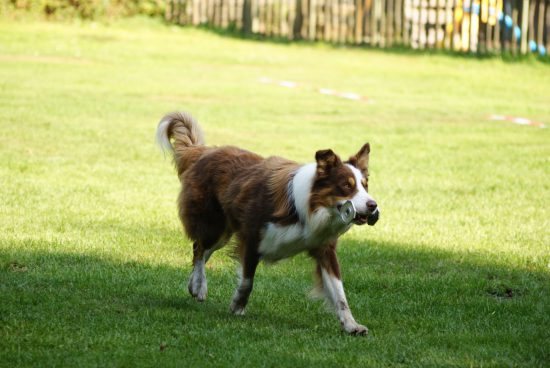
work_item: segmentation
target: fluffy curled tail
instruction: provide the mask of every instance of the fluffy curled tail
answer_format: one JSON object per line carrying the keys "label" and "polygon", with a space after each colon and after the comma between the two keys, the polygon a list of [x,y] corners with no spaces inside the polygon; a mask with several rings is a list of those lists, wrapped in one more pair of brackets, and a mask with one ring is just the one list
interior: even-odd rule
{"label": "fluffy curled tail", "polygon": [[204,136],[201,128],[197,121],[187,112],[173,112],[164,116],[161,120],[158,125],[156,136],[159,146],[165,151],[172,153],[174,157],[174,162],[180,175],[193,163],[200,157],[206,148],[204,145]]}
{"label": "fluffy curled tail", "polygon": [[[164,116],[158,124],[157,133],[157,142],[165,152],[166,151],[174,152],[176,147],[186,147],[204,145],[204,138],[202,130],[197,121],[187,112],[173,112]],[[171,142],[173,138],[173,143]]]}

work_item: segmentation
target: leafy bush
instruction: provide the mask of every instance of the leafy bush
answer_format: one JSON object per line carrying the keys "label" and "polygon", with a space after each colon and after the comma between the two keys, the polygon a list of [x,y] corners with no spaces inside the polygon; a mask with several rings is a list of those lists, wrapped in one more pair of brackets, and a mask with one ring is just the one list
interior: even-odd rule
{"label": "leafy bush", "polygon": [[108,17],[129,16],[138,14],[142,14],[152,16],[158,16],[164,14],[165,4],[165,0],[8,0],[8,11],[23,12],[29,12],[42,14],[50,18],[63,18],[78,17],[86,19],[93,19],[106,16]]}

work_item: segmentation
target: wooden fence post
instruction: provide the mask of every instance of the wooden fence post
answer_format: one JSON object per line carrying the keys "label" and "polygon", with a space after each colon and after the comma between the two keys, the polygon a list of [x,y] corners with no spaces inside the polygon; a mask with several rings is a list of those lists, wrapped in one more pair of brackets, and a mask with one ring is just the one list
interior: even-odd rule
{"label": "wooden fence post", "polygon": [[315,0],[310,0],[309,13],[309,21],[308,36],[309,40],[315,40],[316,32],[316,24],[317,18],[316,20],[317,1]]}
{"label": "wooden fence post", "polygon": [[544,13],[541,18],[545,19],[545,24],[546,44],[546,50],[547,54],[550,53],[550,5],[546,7],[545,15]]}
{"label": "wooden fence post", "polygon": [[363,1],[365,0],[356,0],[355,22],[355,43],[358,44],[362,43],[363,37]]}
{"label": "wooden fence post", "polygon": [[165,20],[172,22],[173,19],[172,14],[174,7],[174,0],[171,0],[166,2],[165,12],[164,17],[165,15]]}
{"label": "wooden fence post", "polygon": [[370,14],[370,43],[371,47],[376,45],[378,41],[377,36],[377,19],[376,15],[378,10],[378,0],[371,0],[372,4]]}
{"label": "wooden fence post", "polygon": [[412,11],[412,0],[404,0],[404,9],[403,38],[403,43],[406,47],[411,45],[410,38],[411,25]]}
{"label": "wooden fence post", "polygon": [[250,34],[252,31],[252,22],[251,5],[251,1],[253,0],[244,0],[243,4],[242,17],[242,31],[246,34]]}
{"label": "wooden fence post", "polygon": [[395,18],[394,16],[395,33],[394,31],[395,36],[394,40],[396,44],[402,45],[403,43],[402,33],[403,11],[403,4],[404,0],[396,0],[395,7]]}
{"label": "wooden fence post", "polygon": [[453,4],[453,0],[446,0],[445,19],[445,35],[444,48],[448,50],[452,49],[452,41],[454,24],[453,9],[452,10]]}
{"label": "wooden fence post", "polygon": [[[386,47],[391,47],[393,43],[393,36],[394,30],[393,30],[394,8],[394,1],[396,0],[387,0],[387,5],[386,12],[383,16],[385,19],[386,26],[385,33],[386,38],[385,43]],[[398,0],[396,1],[400,1],[402,0]]]}
{"label": "wooden fence post", "polygon": [[[537,47],[543,46],[544,42],[544,33],[545,11],[545,0],[540,0],[539,4],[538,21],[537,43]],[[550,39],[550,33],[546,33],[547,40]],[[547,21],[547,25],[549,25],[548,23]],[[548,48],[546,51],[548,52]]]}
{"label": "wooden fence post", "polygon": [[[495,25],[495,39],[494,41],[499,51],[502,52],[504,51],[505,43],[505,32],[506,28],[503,22],[497,21]],[[497,0],[497,19],[505,16],[505,9],[503,0]]]}
{"label": "wooden fence post", "polygon": [[517,5],[518,5],[519,0],[513,0],[512,3],[512,17],[513,23],[511,31],[511,50],[514,55],[518,54],[517,53],[517,40],[515,31],[515,27],[518,25],[519,15],[519,10]]}
{"label": "wooden fence post", "polygon": [[529,5],[529,0],[523,0],[521,12],[521,46],[520,51],[523,55],[527,53],[527,42],[528,30],[529,10],[530,6]]}
{"label": "wooden fence post", "polygon": [[301,39],[301,32],[303,20],[302,5],[302,0],[296,0],[295,3],[295,15],[293,27],[292,31],[293,33],[293,38],[296,39]]}
{"label": "wooden fence post", "polygon": [[476,53],[478,50],[479,24],[479,14],[480,4],[479,0],[473,0],[471,4],[470,21],[470,42],[469,51]]}
{"label": "wooden fence post", "polygon": [[538,51],[538,38],[539,30],[540,16],[537,24],[536,19],[536,14],[539,9],[540,12],[540,7],[541,3],[544,3],[544,0],[530,0],[529,19],[529,35],[527,40],[528,44],[527,48],[529,53],[531,52],[530,41],[534,41],[537,46]]}

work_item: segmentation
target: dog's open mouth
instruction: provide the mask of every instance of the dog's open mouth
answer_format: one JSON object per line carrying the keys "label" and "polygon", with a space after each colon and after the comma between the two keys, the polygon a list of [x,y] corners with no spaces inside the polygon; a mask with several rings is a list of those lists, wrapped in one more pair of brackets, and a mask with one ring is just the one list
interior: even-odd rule
{"label": "dog's open mouth", "polygon": [[372,226],[378,221],[379,217],[379,212],[380,212],[377,207],[376,209],[373,213],[369,214],[359,214],[358,212],[353,220],[354,224],[359,225],[363,225],[366,223],[371,226]]}

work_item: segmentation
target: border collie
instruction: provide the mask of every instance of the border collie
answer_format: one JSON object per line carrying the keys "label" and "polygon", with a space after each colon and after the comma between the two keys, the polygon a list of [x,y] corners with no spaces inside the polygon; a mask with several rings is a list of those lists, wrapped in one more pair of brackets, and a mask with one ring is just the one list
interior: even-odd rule
{"label": "border collie", "polygon": [[367,334],[367,328],[357,323],[352,315],[345,296],[336,251],[338,238],[354,224],[361,225],[365,224],[374,225],[378,219],[379,213],[376,202],[368,193],[368,167],[370,147],[368,142],[353,156],[344,162],[330,149],[317,151],[315,155],[316,162],[302,165],[278,156],[264,158],[256,154],[233,146],[206,147],[202,129],[192,116],[184,112],[174,112],[162,117],[157,129],[157,140],[163,149],[172,153],[182,188],[178,198],[179,216],[187,234],[193,242],[193,269],[188,285],[189,293],[199,301],[205,300],[207,293],[205,265],[213,253],[224,246],[234,234],[237,240],[236,253],[241,266],[240,280],[230,305],[231,312],[238,315],[243,314],[253,287],[254,276],[259,261],[274,262],[306,251],[316,262],[317,288],[333,307],[344,331],[353,334]]}

